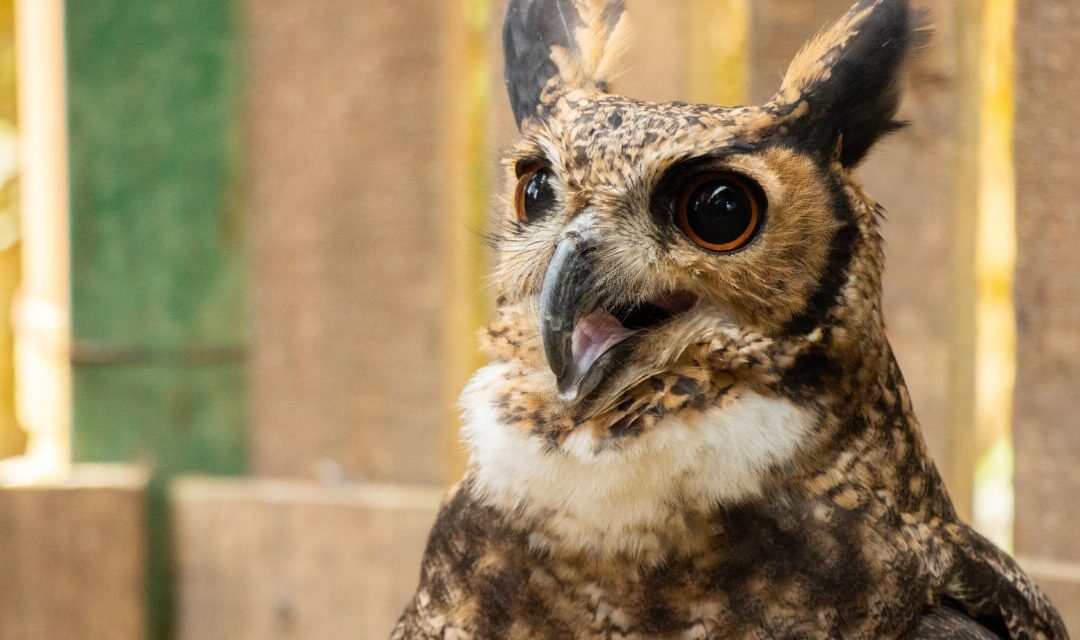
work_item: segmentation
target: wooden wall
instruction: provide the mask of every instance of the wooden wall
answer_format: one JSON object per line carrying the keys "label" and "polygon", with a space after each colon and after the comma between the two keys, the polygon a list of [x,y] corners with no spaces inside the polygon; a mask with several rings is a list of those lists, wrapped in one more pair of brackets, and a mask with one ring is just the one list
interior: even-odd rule
{"label": "wooden wall", "polygon": [[420,559],[441,493],[437,490],[383,486],[333,486],[299,481],[190,479],[177,484],[172,492],[177,524],[177,581],[180,586],[176,635],[179,640],[239,640],[294,639],[345,640],[386,638],[415,589]]}
{"label": "wooden wall", "polygon": [[1019,252],[1016,279],[1018,319],[1018,361],[1015,424],[1016,462],[1016,552],[1066,615],[1067,624],[1074,634],[1080,633],[1080,541],[1074,533],[1080,518],[1080,468],[1076,461],[1080,454],[1080,337],[1080,258],[1073,240],[1080,236],[1080,205],[1077,167],[1080,163],[1080,84],[1075,64],[1080,47],[1080,5],[1072,0],[1018,1],[1016,79],[1017,83],[1016,142]]}
{"label": "wooden wall", "polygon": [[253,346],[251,375],[252,459],[256,473],[305,478],[320,477],[441,483],[446,449],[440,426],[445,417],[440,386],[445,345],[441,315],[451,299],[446,287],[442,233],[448,198],[441,153],[450,98],[445,83],[450,77],[442,45],[451,3],[410,0],[380,3],[345,0],[255,0],[246,2],[248,90],[245,115],[249,226],[252,246]]}

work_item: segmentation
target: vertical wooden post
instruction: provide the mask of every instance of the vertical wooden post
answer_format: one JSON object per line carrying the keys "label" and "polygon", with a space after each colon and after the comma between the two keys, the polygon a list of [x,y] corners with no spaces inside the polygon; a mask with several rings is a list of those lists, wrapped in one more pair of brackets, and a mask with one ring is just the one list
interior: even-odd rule
{"label": "vertical wooden post", "polygon": [[1012,449],[1010,443],[1015,356],[1012,287],[1015,258],[1015,212],[1014,167],[1011,149],[1013,113],[1012,102],[1012,31],[1014,8],[1012,0],[964,0],[956,4],[958,83],[956,129],[959,145],[954,168],[956,206],[952,234],[952,285],[947,447],[945,478],[959,513],[1004,548],[1011,546],[1012,508]]}
{"label": "vertical wooden post", "polygon": [[445,184],[467,158],[447,159],[443,144],[450,94],[445,86],[444,21],[460,2],[319,0],[261,0],[243,2],[246,29],[245,180],[252,263],[251,435],[254,470],[261,475],[439,484],[446,480],[444,378],[445,307],[452,281],[443,237],[463,205],[446,201]]}
{"label": "vertical wooden post", "polygon": [[27,455],[2,471],[7,481],[28,482],[65,477],[70,464],[71,375],[70,370],[68,172],[63,0],[20,0],[16,6],[21,147],[20,152],[21,186],[22,283],[15,305],[18,419],[29,435]]}
{"label": "vertical wooden post", "polygon": [[1014,439],[1016,450],[1016,551],[1023,564],[1048,591],[1074,633],[1080,630],[1080,538],[1074,533],[1080,517],[1080,391],[1080,282],[1076,238],[1080,236],[1080,200],[1077,196],[1077,167],[1080,163],[1080,76],[1076,72],[1075,52],[1080,50],[1080,4],[1072,0],[1020,0],[1017,4],[1016,54],[1016,107],[1017,229],[1018,251],[1016,283],[1018,349]]}
{"label": "vertical wooden post", "polygon": [[956,5],[956,18],[960,26],[954,46],[958,66],[957,79],[958,100],[955,120],[958,149],[953,166],[955,203],[951,233],[950,307],[947,420],[944,457],[940,462],[945,481],[958,512],[964,520],[971,518],[976,458],[974,439],[976,420],[975,409],[976,379],[976,232],[979,202],[980,157],[978,152],[981,127],[981,82],[978,69],[981,46],[980,37],[984,0],[960,0]]}

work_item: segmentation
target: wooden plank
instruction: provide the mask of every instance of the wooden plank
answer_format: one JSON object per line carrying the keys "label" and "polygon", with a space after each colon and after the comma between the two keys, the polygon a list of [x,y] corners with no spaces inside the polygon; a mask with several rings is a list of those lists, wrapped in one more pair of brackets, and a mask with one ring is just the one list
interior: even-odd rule
{"label": "wooden plank", "polygon": [[240,136],[240,64],[234,3],[217,0],[170,0],[78,2],[67,0],[65,18],[69,108],[71,188],[71,296],[74,374],[73,455],[76,461],[141,461],[153,468],[157,478],[151,486],[150,637],[165,637],[171,604],[163,482],[173,471],[236,472],[246,469],[243,443],[245,395],[243,349],[247,334],[244,270],[245,243],[238,160]]}
{"label": "wooden plank", "polygon": [[1074,534],[1075,523],[1080,522],[1080,464],[1080,385],[1080,280],[1077,276],[1077,252],[1074,240],[1080,232],[1080,201],[1076,196],[1076,168],[1080,162],[1080,83],[1072,53],[1080,49],[1080,5],[1073,0],[1046,0],[1042,2],[1018,2],[1016,31],[1016,100],[1017,234],[1018,248],[1016,282],[1017,326],[1017,369],[1014,437],[1016,456],[1016,553],[1049,561],[1080,564],[1080,538]]}
{"label": "wooden plank", "polygon": [[381,481],[443,482],[447,443],[442,430],[447,414],[443,401],[444,310],[450,295],[443,230],[447,211],[443,143],[447,98],[442,40],[447,3],[412,0],[378,3],[349,0],[253,0],[244,3],[249,100],[246,107],[249,223],[252,244],[253,340],[251,395],[253,464],[257,473],[305,478],[323,474]]}
{"label": "wooden plank", "polygon": [[175,509],[179,595],[178,638],[182,640],[349,639],[386,637],[418,584],[420,558],[442,493],[438,490],[368,485],[323,485],[293,481],[185,479],[175,485],[172,496]]}
{"label": "wooden plank", "polygon": [[951,173],[955,183],[951,230],[951,299],[948,306],[951,322],[948,331],[950,353],[946,369],[948,397],[945,403],[946,428],[935,451],[939,456],[938,464],[959,514],[966,519],[971,519],[974,496],[974,472],[978,459],[975,441],[976,424],[977,324],[978,283],[976,238],[979,216],[980,180],[982,162],[978,151],[982,128],[982,84],[979,71],[984,0],[961,0],[955,4],[954,24],[965,25],[957,33],[955,48],[959,100],[956,104],[955,135],[959,142],[957,149],[968,152],[954,154]]}
{"label": "wooden plank", "polygon": [[145,593],[144,589],[146,474],[138,469],[77,467],[70,480],[58,485],[0,489],[0,607],[0,640],[38,640],[48,638],[77,638],[81,640],[145,640]]}

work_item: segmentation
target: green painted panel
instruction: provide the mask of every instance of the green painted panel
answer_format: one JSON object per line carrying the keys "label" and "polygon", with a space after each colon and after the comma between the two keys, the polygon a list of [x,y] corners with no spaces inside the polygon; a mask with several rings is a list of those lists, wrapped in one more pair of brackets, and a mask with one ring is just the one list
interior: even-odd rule
{"label": "green painted panel", "polygon": [[152,345],[233,344],[244,337],[239,151],[239,57],[232,3],[225,0],[67,0],[67,34],[71,139],[74,327],[75,339]]}
{"label": "green painted panel", "polygon": [[150,497],[149,638],[169,638],[172,605],[165,484],[174,473],[241,473],[246,471],[243,355],[246,342],[244,237],[239,158],[240,54],[233,0],[66,0],[66,25],[71,153],[72,301],[74,380],[73,447],[76,461],[141,461],[156,470]]}
{"label": "green painted panel", "polygon": [[166,471],[242,473],[246,470],[244,432],[236,426],[243,424],[244,406],[235,400],[243,396],[245,380],[242,366],[227,364],[189,367],[154,365],[94,366],[80,367],[74,398],[79,421],[73,435],[73,445],[81,460],[119,462],[135,460],[144,461]]}

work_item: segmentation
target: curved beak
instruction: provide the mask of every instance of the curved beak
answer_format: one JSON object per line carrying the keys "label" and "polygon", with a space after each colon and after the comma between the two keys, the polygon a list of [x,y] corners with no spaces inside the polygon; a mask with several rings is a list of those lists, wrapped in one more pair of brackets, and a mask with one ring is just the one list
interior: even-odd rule
{"label": "curved beak", "polygon": [[589,253],[588,242],[576,235],[568,235],[560,242],[546,271],[540,301],[541,335],[548,363],[557,380],[559,395],[566,403],[573,403],[588,395],[601,380],[603,367],[595,366],[604,353],[599,349],[582,348],[583,339],[579,325],[600,307],[601,299]]}
{"label": "curved beak", "polygon": [[641,331],[657,327],[676,315],[689,310],[698,300],[694,294],[684,291],[667,292],[655,295],[633,305],[620,304],[606,305],[608,298],[597,276],[595,243],[574,232],[565,235],[558,245],[545,273],[540,299],[540,331],[548,364],[556,378],[560,398],[568,404],[574,404],[586,398],[600,383],[631,351],[634,342],[630,339]]}

